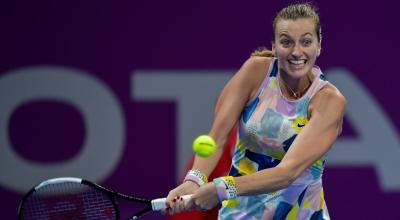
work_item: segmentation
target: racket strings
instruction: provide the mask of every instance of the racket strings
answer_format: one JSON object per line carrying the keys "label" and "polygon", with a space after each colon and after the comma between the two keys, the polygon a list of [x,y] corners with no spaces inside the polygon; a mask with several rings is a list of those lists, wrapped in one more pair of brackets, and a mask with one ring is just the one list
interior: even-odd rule
{"label": "racket strings", "polygon": [[72,219],[76,220],[97,219],[101,220],[106,219],[116,219],[117,212],[110,198],[105,194],[93,188],[79,183],[71,182],[62,182],[64,183],[51,184],[43,186],[32,193],[26,200],[23,205],[23,219],[31,220],[35,219],[52,220],[58,219],[56,220]]}

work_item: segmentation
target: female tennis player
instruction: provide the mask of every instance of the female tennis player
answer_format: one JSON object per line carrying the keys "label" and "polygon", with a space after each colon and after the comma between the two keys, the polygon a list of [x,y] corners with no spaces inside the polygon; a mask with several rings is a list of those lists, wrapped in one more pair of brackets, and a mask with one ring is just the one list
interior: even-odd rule
{"label": "female tennis player", "polygon": [[[220,219],[330,219],[325,201],[322,183],[322,178],[325,162],[325,156],[340,133],[345,109],[346,101],[344,97],[335,86],[328,82],[320,69],[315,63],[320,54],[321,46],[321,27],[318,15],[314,6],[308,3],[297,3],[285,7],[278,13],[273,22],[273,30],[272,51],[260,50],[255,52],[225,86],[216,105],[215,116],[209,135],[214,138],[217,144],[217,150],[213,155],[207,158],[196,157],[193,167],[188,173],[183,183],[171,191],[167,197],[168,211],[171,214],[193,209],[208,210],[222,202],[219,214]],[[238,139],[229,175],[214,179],[212,182],[207,182],[207,177],[215,167],[221,155],[227,136],[236,123],[238,123]],[[193,194],[192,198],[186,202],[179,199],[186,194]]]}

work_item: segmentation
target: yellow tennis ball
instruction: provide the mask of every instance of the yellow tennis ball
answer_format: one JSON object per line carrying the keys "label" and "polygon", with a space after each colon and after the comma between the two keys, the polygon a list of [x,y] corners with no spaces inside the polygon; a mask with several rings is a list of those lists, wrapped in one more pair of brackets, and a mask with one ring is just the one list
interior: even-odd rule
{"label": "yellow tennis ball", "polygon": [[207,157],[211,155],[216,149],[216,144],[212,137],[211,137],[207,135],[201,135],[194,140],[193,145],[193,149],[196,154],[201,157]]}

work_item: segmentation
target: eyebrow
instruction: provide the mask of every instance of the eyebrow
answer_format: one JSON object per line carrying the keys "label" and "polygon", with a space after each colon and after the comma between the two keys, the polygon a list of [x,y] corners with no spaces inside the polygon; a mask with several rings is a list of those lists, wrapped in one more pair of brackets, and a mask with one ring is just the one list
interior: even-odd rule
{"label": "eyebrow", "polygon": [[[278,36],[280,37],[284,36],[290,38],[291,38],[288,34],[284,33],[282,33]],[[300,36],[303,37],[307,35],[309,35],[313,36],[313,34],[309,32],[306,32],[308,33],[304,33],[304,34]]]}
{"label": "eyebrow", "polygon": [[304,34],[303,33],[302,37],[308,35],[314,36],[313,35],[313,34],[309,32],[308,32]]}

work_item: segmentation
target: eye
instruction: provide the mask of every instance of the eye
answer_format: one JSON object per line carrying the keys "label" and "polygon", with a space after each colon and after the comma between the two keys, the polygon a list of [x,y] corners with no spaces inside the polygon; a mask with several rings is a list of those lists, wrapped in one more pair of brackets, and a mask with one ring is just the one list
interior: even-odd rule
{"label": "eye", "polygon": [[280,42],[281,45],[286,48],[291,46],[292,42],[291,40],[287,39],[281,39]]}
{"label": "eye", "polygon": [[305,40],[301,40],[303,41],[301,42],[304,47],[308,47],[309,46],[313,43],[312,39],[303,39]]}

